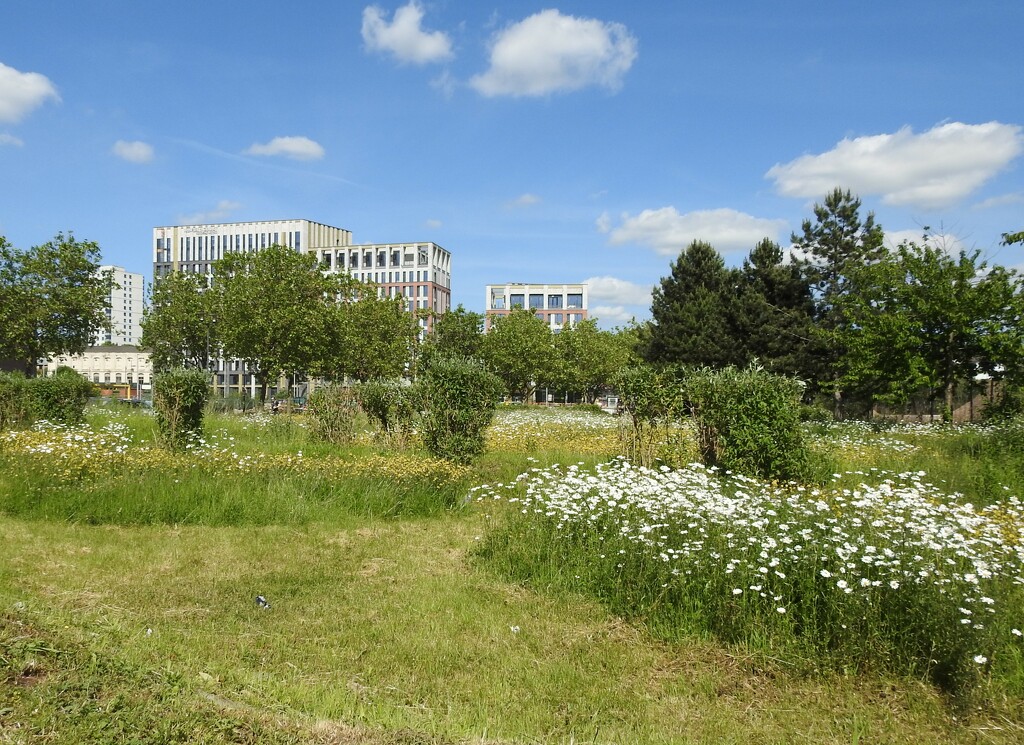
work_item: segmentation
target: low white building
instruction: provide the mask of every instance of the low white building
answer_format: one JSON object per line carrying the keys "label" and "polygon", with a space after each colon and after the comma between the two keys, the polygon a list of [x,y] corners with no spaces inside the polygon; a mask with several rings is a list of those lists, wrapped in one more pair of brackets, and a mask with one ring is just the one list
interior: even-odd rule
{"label": "low white building", "polygon": [[102,389],[124,398],[141,398],[144,392],[148,394],[152,389],[153,368],[149,352],[132,345],[105,345],[89,347],[82,355],[63,355],[47,360],[45,374],[51,377],[57,368],[64,366],[71,368]]}

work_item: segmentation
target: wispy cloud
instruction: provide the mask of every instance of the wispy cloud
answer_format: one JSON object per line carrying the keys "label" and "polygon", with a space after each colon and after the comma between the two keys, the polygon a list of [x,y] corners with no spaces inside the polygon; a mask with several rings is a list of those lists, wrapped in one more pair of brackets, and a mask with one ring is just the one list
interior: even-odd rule
{"label": "wispy cloud", "polygon": [[154,150],[152,146],[147,143],[140,141],[131,141],[117,140],[110,151],[116,156],[131,163],[143,164],[151,162],[154,156]]}
{"label": "wispy cloud", "polygon": [[510,208],[521,208],[536,205],[542,201],[540,197],[531,193],[525,193],[506,203],[506,206]]}
{"label": "wispy cloud", "polygon": [[663,255],[676,255],[696,239],[709,243],[722,253],[751,250],[762,238],[778,239],[778,234],[787,226],[784,220],[759,218],[731,209],[704,210],[681,214],[672,205],[658,209],[644,210],[636,215],[622,214],[620,226],[614,228],[610,216],[602,215],[597,222],[598,230],[609,235],[609,242],[613,245],[637,244],[646,246]]}
{"label": "wispy cloud", "polygon": [[470,79],[470,86],[485,96],[540,96],[598,86],[614,91],[621,87],[624,77],[637,57],[637,40],[623,24],[564,15],[553,8],[535,14],[496,33],[491,42],[489,70]]}
{"label": "wispy cloud", "polygon": [[4,133],[0,133],[0,146],[10,145],[11,146],[21,146],[24,144],[22,140],[12,135]]}
{"label": "wispy cloud", "polygon": [[395,11],[392,21],[388,23],[384,11],[376,6],[369,6],[363,9],[361,34],[368,50],[390,54],[403,63],[424,64],[443,61],[452,57],[451,42],[445,33],[438,31],[425,31],[421,26],[424,15],[423,7],[414,0]]}
{"label": "wispy cloud", "polygon": [[46,76],[33,72],[22,72],[0,62],[0,122],[17,123],[31,112],[49,99],[61,101],[56,88]]}
{"label": "wispy cloud", "polygon": [[820,197],[836,187],[847,188],[861,195],[880,195],[885,203],[935,209],[951,205],[963,199],[1006,167],[1024,151],[1024,137],[1021,126],[991,122],[975,125],[951,121],[917,135],[907,126],[894,133],[843,139],[832,150],[816,155],[805,155],[787,163],[774,165],[766,174],[781,194],[794,197]]}
{"label": "wispy cloud", "polygon": [[443,224],[441,220],[435,219],[427,219],[425,222],[425,227],[432,229],[437,229],[441,228]]}
{"label": "wispy cloud", "polygon": [[972,209],[981,210],[1024,204],[1024,192],[1015,192],[992,197],[972,205]]}
{"label": "wispy cloud", "polygon": [[223,222],[233,213],[242,208],[242,204],[238,202],[230,200],[220,200],[215,208],[209,210],[186,215],[179,216],[178,220],[179,224],[190,225]]}
{"label": "wispy cloud", "polygon": [[264,156],[281,156],[296,160],[308,161],[322,159],[325,154],[324,148],[318,143],[304,136],[286,136],[274,138],[266,144],[255,143],[244,152],[249,155]]}
{"label": "wispy cloud", "polygon": [[583,280],[588,286],[590,304],[621,305],[644,306],[649,305],[651,300],[652,286],[638,284],[610,276],[597,276]]}

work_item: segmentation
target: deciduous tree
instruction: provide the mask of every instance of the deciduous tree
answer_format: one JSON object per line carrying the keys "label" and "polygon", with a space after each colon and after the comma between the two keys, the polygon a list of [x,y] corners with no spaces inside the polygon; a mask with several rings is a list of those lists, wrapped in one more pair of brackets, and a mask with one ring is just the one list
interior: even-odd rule
{"label": "deciduous tree", "polygon": [[155,280],[150,289],[150,303],[143,316],[141,344],[150,351],[154,370],[161,372],[178,367],[208,369],[210,359],[218,355],[221,346],[219,332],[218,295],[209,290],[206,276],[181,272],[174,272]]}
{"label": "deciduous tree", "polygon": [[15,248],[0,235],[0,358],[9,358],[26,364],[32,372],[37,359],[67,354],[82,354],[99,330],[111,327],[108,316],[111,275],[99,273],[100,249],[96,242],[76,240],[72,234],[58,233],[51,241],[24,251]]}

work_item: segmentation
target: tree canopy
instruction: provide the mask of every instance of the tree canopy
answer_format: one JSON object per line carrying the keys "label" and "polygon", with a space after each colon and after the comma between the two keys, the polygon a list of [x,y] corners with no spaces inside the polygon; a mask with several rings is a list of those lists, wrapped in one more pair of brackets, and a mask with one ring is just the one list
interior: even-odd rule
{"label": "tree canopy", "polygon": [[109,274],[99,272],[100,248],[94,241],[77,241],[72,234],[58,233],[52,240],[26,250],[18,250],[0,235],[0,357],[26,363],[31,371],[37,359],[67,354],[81,354],[90,344],[98,331],[109,328],[109,296],[113,281]]}

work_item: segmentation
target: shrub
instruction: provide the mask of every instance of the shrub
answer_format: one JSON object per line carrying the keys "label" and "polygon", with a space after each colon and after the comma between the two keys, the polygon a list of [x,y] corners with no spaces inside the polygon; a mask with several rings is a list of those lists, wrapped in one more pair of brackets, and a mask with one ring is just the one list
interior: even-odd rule
{"label": "shrub", "polygon": [[753,365],[745,369],[731,367],[717,371],[706,368],[690,373],[684,381],[683,389],[696,430],[698,450],[705,465],[735,471],[748,476],[770,479],[797,480],[808,476],[810,469],[810,452],[801,430],[799,401],[804,387],[801,381],[773,374]]}
{"label": "shrub", "polygon": [[306,412],[309,422],[310,432],[316,439],[338,445],[351,442],[356,436],[359,407],[352,388],[339,385],[327,385],[316,389],[308,398]]}
{"label": "shrub", "polygon": [[413,428],[416,412],[412,388],[400,380],[375,379],[358,385],[355,389],[355,396],[362,409],[379,428],[379,432],[385,441],[398,445],[404,445],[410,438]]}
{"label": "shrub", "polygon": [[155,376],[153,386],[153,400],[160,440],[164,446],[172,450],[184,450],[190,438],[201,431],[205,404],[209,396],[210,387],[208,374],[200,370],[175,369]]}
{"label": "shrub", "polygon": [[476,360],[461,358],[436,358],[417,384],[417,394],[423,409],[422,424],[424,443],[428,451],[434,456],[458,463],[469,463],[485,449],[484,432],[493,418],[496,406],[502,395],[504,388],[502,381]]}
{"label": "shrub", "polygon": [[28,381],[28,388],[32,413],[35,418],[68,424],[78,424],[84,421],[84,413],[88,400],[94,389],[92,384],[71,368],[59,367],[52,376],[37,378]]}
{"label": "shrub", "polygon": [[0,431],[28,425],[31,421],[31,413],[28,389],[28,382],[22,374],[10,372],[0,373]]}
{"label": "shrub", "polygon": [[658,371],[646,365],[621,370],[613,384],[619,395],[621,408],[624,416],[620,434],[621,454],[631,462],[650,467],[658,461],[675,464],[684,459],[683,433],[678,425],[685,414],[682,404],[681,388],[672,371]]}

